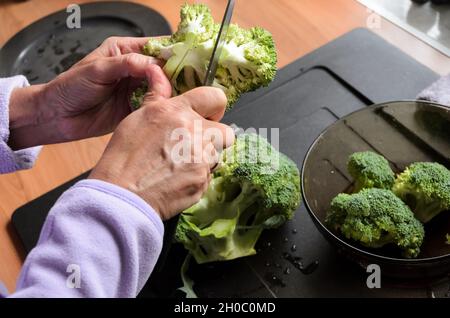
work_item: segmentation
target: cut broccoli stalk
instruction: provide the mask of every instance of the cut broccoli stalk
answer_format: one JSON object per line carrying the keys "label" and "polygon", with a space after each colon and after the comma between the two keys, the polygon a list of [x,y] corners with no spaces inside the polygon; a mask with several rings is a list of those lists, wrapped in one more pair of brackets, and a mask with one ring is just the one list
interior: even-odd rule
{"label": "cut broccoli stalk", "polygon": [[332,200],[330,211],[328,211],[325,222],[330,229],[341,233],[348,239],[356,241],[369,248],[379,248],[389,244],[393,244],[400,248],[404,257],[409,258],[413,258],[419,255],[421,246],[424,238],[424,230],[423,226],[414,216],[409,207],[392,192],[390,190],[371,188],[373,189],[365,189],[356,194],[340,194]]}
{"label": "cut broccoli stalk", "polygon": [[183,286],[177,289],[185,293],[187,299],[188,298],[198,298],[193,288],[194,286],[194,281],[189,277],[188,276],[187,271],[188,271],[191,259],[191,254],[187,254],[185,259],[180,269],[180,275],[182,280]]}
{"label": "cut broccoli stalk", "polygon": [[278,227],[292,217],[300,202],[300,181],[298,168],[294,162],[274,149],[265,139],[257,135],[247,134],[238,136],[234,145],[222,153],[219,165],[207,190],[199,202],[181,214],[176,233],[176,239],[184,245],[199,263],[228,260],[255,254],[255,245],[264,229]]}
{"label": "cut broccoli stalk", "polygon": [[[214,22],[209,9],[204,5],[196,4],[190,5],[186,4],[182,7],[180,16],[181,20],[177,31],[170,38],[150,39],[144,48],[143,53],[165,61],[164,71],[171,82],[173,90],[173,95],[181,94],[196,87],[203,86],[209,63],[220,26]],[[257,27],[247,30],[231,24],[228,29],[213,86],[222,89],[228,97],[228,110],[234,104],[243,93],[255,90],[262,86],[267,86],[274,78],[276,73],[277,55],[272,35],[268,31]],[[142,90],[134,95],[134,101],[140,101],[139,95],[143,95]]]}
{"label": "cut broccoli stalk", "polygon": [[450,210],[450,171],[445,167],[439,163],[424,162],[420,163],[415,163],[411,165],[402,173],[398,176],[393,187],[393,192],[410,206],[417,218],[424,223],[428,222],[441,212]]}

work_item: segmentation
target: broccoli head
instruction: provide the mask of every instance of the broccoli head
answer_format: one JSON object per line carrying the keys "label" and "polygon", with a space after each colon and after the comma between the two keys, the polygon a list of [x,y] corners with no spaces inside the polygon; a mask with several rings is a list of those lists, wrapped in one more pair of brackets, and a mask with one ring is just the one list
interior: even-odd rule
{"label": "broccoli head", "polygon": [[391,189],[395,180],[395,175],[386,159],[380,155],[370,151],[358,152],[351,155],[348,162],[348,170],[351,176],[355,179],[354,192],[356,193],[365,188],[370,188]]}
{"label": "broccoli head", "polygon": [[404,257],[410,258],[417,257],[420,252],[420,248],[424,238],[424,229],[422,224],[415,218],[413,213],[405,203],[389,190],[372,188],[373,189],[365,189],[356,194],[340,194],[331,201],[331,207],[326,218],[326,223],[332,230],[341,232],[348,239],[360,242],[364,246],[371,248],[379,248],[388,244],[394,244],[400,248]]}
{"label": "broccoli head", "polygon": [[412,164],[402,173],[398,176],[393,187],[393,192],[410,206],[410,208],[414,211],[416,218],[425,223],[429,221],[438,214],[443,211],[450,210],[450,171],[445,167],[438,163],[422,162]]}
{"label": "broccoli head", "polygon": [[[171,82],[174,95],[181,94],[189,90],[203,85],[220,26],[214,22],[208,7],[200,4],[185,4],[181,10],[181,21],[176,32],[169,38],[151,38],[144,48],[144,54],[158,58],[165,61],[164,71]],[[272,35],[266,30],[257,27],[246,30],[234,24],[230,24],[226,37],[213,86],[220,88],[227,94],[229,110],[242,93],[255,90],[262,86],[267,86],[274,78],[276,73],[277,55]],[[132,98],[133,107],[139,106],[142,99],[143,92],[136,92]]]}
{"label": "broccoli head", "polygon": [[264,229],[278,227],[286,221],[291,219],[300,202],[300,182],[299,171],[295,163],[272,147],[266,139],[255,134],[242,134],[237,137],[234,145],[222,152],[218,167],[215,172],[207,190],[199,202],[182,213],[176,231],[176,238],[194,257],[198,263],[227,260],[255,254],[255,245]]}

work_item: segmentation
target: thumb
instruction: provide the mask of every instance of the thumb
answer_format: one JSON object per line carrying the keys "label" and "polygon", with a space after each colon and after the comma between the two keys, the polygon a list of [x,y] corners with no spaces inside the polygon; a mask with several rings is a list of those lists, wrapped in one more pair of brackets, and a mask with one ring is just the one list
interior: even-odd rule
{"label": "thumb", "polygon": [[170,82],[163,71],[159,65],[152,64],[147,67],[146,71],[146,75],[148,83],[148,90],[144,98],[143,105],[154,102],[156,99],[164,98],[166,99],[171,97],[172,93],[172,88]]}

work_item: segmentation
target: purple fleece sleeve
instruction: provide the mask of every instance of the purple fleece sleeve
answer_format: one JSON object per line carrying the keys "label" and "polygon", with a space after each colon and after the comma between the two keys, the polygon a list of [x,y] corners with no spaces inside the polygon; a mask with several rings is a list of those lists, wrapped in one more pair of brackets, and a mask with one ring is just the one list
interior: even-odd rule
{"label": "purple fleece sleeve", "polygon": [[0,78],[0,173],[8,173],[23,169],[27,169],[32,167],[39,152],[42,147],[36,147],[15,151],[11,150],[7,143],[9,138],[9,101],[11,93],[14,88],[24,87],[29,85],[27,79],[23,76],[19,75],[8,78]]}
{"label": "purple fleece sleeve", "polygon": [[[154,267],[161,250],[164,227],[159,216],[146,202],[136,195],[120,187],[97,180],[85,180],[78,183],[62,195],[50,212],[46,220],[37,245],[28,255],[20,275],[15,292],[9,297],[135,297],[142,288]],[[29,84],[24,76],[0,79],[0,173],[7,173],[32,167],[41,147],[36,147],[19,151],[12,151],[7,143],[9,136],[9,101],[12,90],[17,87],[23,87]],[[0,283],[0,297],[7,293]]]}
{"label": "purple fleece sleeve", "polygon": [[37,245],[27,257],[18,281],[16,292],[9,297],[135,297],[142,288],[154,267],[161,250],[164,229],[161,219],[153,209],[138,196],[120,187],[98,180],[88,179],[79,182],[63,194],[51,210],[46,220]]}
{"label": "purple fleece sleeve", "polygon": [[442,104],[443,105],[450,106],[450,74],[441,78],[433,84],[424,90],[418,95],[417,99],[429,101]]}

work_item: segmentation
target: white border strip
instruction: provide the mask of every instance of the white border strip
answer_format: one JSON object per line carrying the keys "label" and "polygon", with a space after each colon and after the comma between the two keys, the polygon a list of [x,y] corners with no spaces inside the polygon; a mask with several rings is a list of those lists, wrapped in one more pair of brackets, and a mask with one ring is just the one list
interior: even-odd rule
{"label": "white border strip", "polygon": [[429,36],[406,23],[406,22],[396,16],[384,8],[380,6],[372,0],[358,0],[358,2],[382,16],[388,20],[404,29],[419,39],[433,47],[444,54],[448,57],[450,57],[450,48],[429,37]]}

